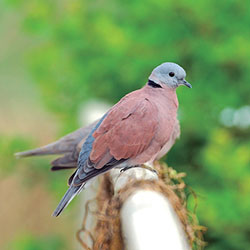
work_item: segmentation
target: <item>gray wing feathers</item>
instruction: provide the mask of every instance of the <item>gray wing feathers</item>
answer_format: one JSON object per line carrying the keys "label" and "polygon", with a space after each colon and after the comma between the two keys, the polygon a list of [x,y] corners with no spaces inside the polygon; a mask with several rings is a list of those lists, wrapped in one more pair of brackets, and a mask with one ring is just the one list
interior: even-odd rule
{"label": "gray wing feathers", "polygon": [[[79,156],[78,161],[78,168],[69,179],[68,183],[70,186],[69,188],[63,197],[55,211],[54,210],[53,216],[58,216],[77,194],[81,191],[85,184],[87,180],[88,180],[97,175],[95,172],[94,176],[91,172],[86,173],[85,179],[78,185],[75,185],[74,180],[78,176],[77,174],[85,162],[89,157],[90,153],[92,149],[92,145],[94,141],[94,137],[92,136],[96,129],[99,127],[103,120],[106,116],[106,113],[92,128],[87,138],[82,146]],[[63,159],[60,160],[63,162]]]}
{"label": "gray wing feathers", "polygon": [[57,217],[58,216],[59,216],[61,212],[65,209],[74,197],[81,191],[85,184],[84,184],[80,186],[75,186],[71,185],[65,194],[62,199],[53,213],[53,216]]}
{"label": "gray wing feathers", "polygon": [[78,169],[73,175],[70,180],[71,180],[70,184],[71,183],[76,186],[81,185],[87,181],[95,177],[108,171],[118,165],[124,162],[126,162],[127,159],[115,160],[117,159],[112,158],[110,162],[109,162],[103,167],[99,169],[97,169],[93,166],[94,167],[91,167],[92,163],[86,163],[84,167],[85,168]]}
{"label": "gray wing feathers", "polygon": [[79,152],[78,150],[76,155],[71,153],[68,153],[61,157],[56,159],[53,161],[51,163],[52,166],[63,167],[75,167],[76,169],[77,165],[77,161],[79,153]]}
{"label": "gray wing feathers", "polygon": [[81,168],[85,163],[89,157],[91,152],[93,143],[95,139],[93,136],[93,134],[101,124],[103,120],[104,120],[108,113],[106,113],[92,128],[92,129],[87,138],[84,142],[84,144],[82,145],[78,160],[78,168]]}

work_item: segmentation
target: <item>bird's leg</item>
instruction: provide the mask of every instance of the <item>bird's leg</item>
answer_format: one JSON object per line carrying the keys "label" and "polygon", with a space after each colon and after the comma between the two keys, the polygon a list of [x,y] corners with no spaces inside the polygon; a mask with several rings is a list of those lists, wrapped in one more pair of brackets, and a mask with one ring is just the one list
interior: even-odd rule
{"label": "bird's leg", "polygon": [[143,163],[145,164],[132,166],[127,166],[121,169],[120,172],[124,172],[128,170],[129,169],[135,168],[138,167],[146,169],[151,171],[157,174],[157,172],[154,168],[152,164],[148,163]]}
{"label": "bird's leg", "polygon": [[134,168],[142,166],[140,165],[136,165],[134,166],[127,166],[121,169],[120,172],[124,172],[128,170]]}

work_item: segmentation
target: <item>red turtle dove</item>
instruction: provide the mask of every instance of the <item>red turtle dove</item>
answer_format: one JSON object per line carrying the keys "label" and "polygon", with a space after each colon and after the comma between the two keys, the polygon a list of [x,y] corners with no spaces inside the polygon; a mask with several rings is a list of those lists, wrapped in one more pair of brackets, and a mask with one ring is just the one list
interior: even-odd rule
{"label": "red turtle dove", "polygon": [[165,155],[171,148],[180,133],[179,124],[177,118],[178,100],[176,94],[176,88],[181,85],[185,85],[190,88],[193,87],[185,80],[186,74],[183,68],[174,63],[167,62],[160,65],[153,70],[146,85],[142,88],[128,94],[124,97],[115,105],[97,122],[85,128],[80,129],[73,133],[64,137],[58,141],[42,148],[16,154],[19,156],[24,156],[46,154],[64,153],[64,156],[52,162],[53,170],[77,167],[76,171],[72,175],[69,180],[69,187],[53,214],[54,216],[58,216],[69,203],[84,187],[89,180],[116,167],[123,169],[147,163],[149,164]]}

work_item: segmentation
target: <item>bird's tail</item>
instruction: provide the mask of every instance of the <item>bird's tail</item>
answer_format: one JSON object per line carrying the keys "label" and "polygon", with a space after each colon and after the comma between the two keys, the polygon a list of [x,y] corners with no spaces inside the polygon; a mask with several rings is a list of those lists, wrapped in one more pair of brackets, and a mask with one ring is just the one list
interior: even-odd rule
{"label": "bird's tail", "polygon": [[15,156],[18,158],[33,156],[42,155],[58,154],[65,153],[63,152],[59,152],[61,151],[57,149],[59,143],[58,141],[53,143],[52,143],[45,146],[22,152],[15,153]]}
{"label": "bird's tail", "polygon": [[83,140],[84,141],[88,135],[95,126],[98,121],[95,122],[86,127],[81,128],[63,137],[56,141],[42,147],[22,152],[16,153],[15,155],[17,158],[33,156],[42,155],[60,154],[71,153],[76,149],[78,144]]}
{"label": "bird's tail", "polygon": [[65,209],[74,197],[81,191],[85,184],[85,183],[79,186],[75,186],[71,185],[61,200],[57,207],[53,213],[53,217],[54,215],[55,217],[59,216],[61,212]]}

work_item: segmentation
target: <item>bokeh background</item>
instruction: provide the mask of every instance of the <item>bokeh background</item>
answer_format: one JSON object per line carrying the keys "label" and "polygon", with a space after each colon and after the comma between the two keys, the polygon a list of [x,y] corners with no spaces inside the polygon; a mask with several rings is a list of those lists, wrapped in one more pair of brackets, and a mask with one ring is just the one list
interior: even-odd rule
{"label": "bokeh background", "polygon": [[[79,114],[85,102],[94,99],[114,104],[125,94],[142,86],[153,68],[165,61],[175,61],[187,70],[187,80],[193,84],[193,90],[181,87],[177,90],[180,104],[179,116],[182,129],[182,137],[164,160],[178,171],[187,172],[186,182],[196,193],[198,197],[197,215],[201,224],[208,228],[205,238],[208,250],[235,249],[250,249],[250,59],[250,6],[248,1],[224,0],[208,0],[204,1],[184,0],[147,0],[143,1],[101,0],[30,0],[1,0],[0,5],[0,201],[0,248],[14,250],[77,249],[75,233],[79,227],[77,201],[58,219],[51,218],[51,214],[67,187],[66,180],[70,173],[50,173],[49,168],[50,158],[15,160],[12,153],[48,143],[79,127]],[[190,199],[190,209],[194,208],[194,201]]]}

